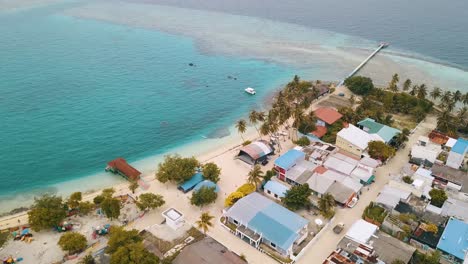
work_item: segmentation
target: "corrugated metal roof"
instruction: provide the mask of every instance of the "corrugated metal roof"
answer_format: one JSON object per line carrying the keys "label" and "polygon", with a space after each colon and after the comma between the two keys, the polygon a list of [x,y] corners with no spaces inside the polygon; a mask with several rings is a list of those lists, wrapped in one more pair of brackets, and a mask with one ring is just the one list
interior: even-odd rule
{"label": "corrugated metal roof", "polygon": [[321,120],[325,122],[330,125],[334,123],[342,117],[343,115],[334,109],[329,107],[323,107],[316,109],[314,112],[316,117]]}
{"label": "corrugated metal roof", "polygon": [[401,133],[401,131],[383,124],[381,124],[370,118],[367,118],[357,123],[359,124],[357,125],[364,127],[364,131],[365,131],[370,134],[375,134],[379,135],[387,144],[394,137],[399,133]]}
{"label": "corrugated metal roof", "polygon": [[454,256],[461,260],[463,260],[465,256],[465,253],[468,248],[468,224],[452,217],[448,222],[447,225],[437,246],[437,248]]}
{"label": "corrugated metal roof", "polygon": [[456,152],[456,153],[464,155],[467,151],[468,147],[468,140],[461,138],[459,138],[453,147],[452,146],[451,152]]}
{"label": "corrugated metal roof", "polygon": [[272,193],[277,195],[280,197],[284,197],[286,193],[289,189],[289,187],[285,185],[275,181],[270,180],[264,185],[264,189],[266,190],[270,190]]}
{"label": "corrugated metal roof", "polygon": [[186,192],[190,190],[196,186],[198,184],[204,180],[203,175],[200,173],[195,173],[190,179],[179,185],[179,189],[182,189],[182,191]]}
{"label": "corrugated metal roof", "polygon": [[294,166],[298,160],[304,160],[305,158],[305,153],[302,152],[298,150],[292,149],[287,152],[275,160],[275,165],[284,169],[287,170]]}
{"label": "corrugated metal roof", "polygon": [[274,243],[280,248],[286,250],[290,248],[298,236],[298,232],[305,226],[307,225],[309,221],[281,206],[269,199],[263,196],[255,192],[248,195],[238,201],[227,211],[226,216],[233,218],[257,233],[262,234],[265,238]]}

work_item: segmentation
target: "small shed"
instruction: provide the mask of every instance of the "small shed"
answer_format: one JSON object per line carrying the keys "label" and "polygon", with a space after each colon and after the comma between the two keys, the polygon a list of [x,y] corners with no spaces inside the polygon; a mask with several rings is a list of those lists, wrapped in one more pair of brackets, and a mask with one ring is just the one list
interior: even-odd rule
{"label": "small shed", "polygon": [[289,190],[289,187],[285,185],[275,181],[269,180],[264,186],[264,193],[268,195],[268,196],[277,200],[281,200],[281,198],[285,197],[286,192]]}
{"label": "small shed", "polygon": [[118,158],[109,162],[108,162],[107,166],[105,170],[111,172],[115,174],[118,174],[122,176],[128,180],[136,181],[140,179],[141,172],[136,169],[130,165],[129,165],[125,159],[121,158]]}
{"label": "small shed", "polygon": [[162,216],[166,219],[166,224],[174,230],[176,230],[181,227],[185,223],[183,214],[174,208],[170,208],[166,210],[162,213]]}
{"label": "small shed", "polygon": [[178,186],[178,189],[186,193],[192,190],[197,184],[201,183],[204,179],[203,175],[200,173],[196,173],[188,180]]}
{"label": "small shed", "polygon": [[252,142],[252,143],[241,148],[237,156],[235,157],[247,163],[252,165],[267,159],[267,156],[273,153],[274,149],[269,145],[267,141],[263,140],[257,140],[259,141]]}

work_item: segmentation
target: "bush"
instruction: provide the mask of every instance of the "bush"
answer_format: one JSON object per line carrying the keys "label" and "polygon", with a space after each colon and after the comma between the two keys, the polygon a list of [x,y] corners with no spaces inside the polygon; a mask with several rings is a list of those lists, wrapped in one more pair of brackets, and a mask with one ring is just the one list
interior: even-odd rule
{"label": "bush", "polygon": [[39,198],[36,198],[31,210],[28,213],[29,223],[31,227],[34,231],[38,231],[54,227],[60,224],[66,217],[67,211],[61,197],[52,196],[48,195],[45,195]]}
{"label": "bush", "polygon": [[152,193],[144,193],[139,196],[139,199],[136,204],[139,209],[143,211],[145,210],[154,209],[159,207],[165,204],[165,200],[164,200],[163,196],[154,194]]}
{"label": "bush", "polygon": [[405,176],[402,178],[403,182],[404,182],[408,184],[412,184],[413,183],[413,179],[409,176]]}
{"label": "bush", "polygon": [[252,143],[252,141],[248,140],[244,141],[244,143],[243,141],[242,146],[244,146],[248,145]]}
{"label": "bush", "polygon": [[304,146],[302,147],[310,145],[310,141],[308,137],[304,136],[294,142],[296,144],[300,146]]}
{"label": "bush", "polygon": [[354,93],[360,95],[366,95],[370,93],[374,88],[373,82],[370,78],[361,76],[355,76],[353,77],[347,78],[344,83],[348,89],[349,89]]}
{"label": "bush", "polygon": [[384,142],[380,141],[370,141],[368,145],[368,152],[370,156],[374,159],[377,159],[382,161],[383,162],[394,155],[395,153],[395,149],[385,144]]}
{"label": "bush", "polygon": [[83,215],[87,215],[94,209],[94,205],[90,202],[86,201],[84,202],[80,202],[78,206],[80,214]]}
{"label": "bush", "polygon": [[215,187],[210,187],[202,186],[198,191],[194,192],[193,193],[191,199],[191,204],[197,206],[201,206],[212,203],[217,199],[217,194],[215,190]]}
{"label": "bush", "polygon": [[297,210],[306,206],[310,205],[310,203],[309,199],[308,199],[312,192],[307,183],[302,185],[294,186],[286,192],[285,197],[281,199],[283,203],[288,209],[293,210]]}
{"label": "bush", "polygon": [[254,185],[250,183],[245,183],[247,184],[244,184],[237,189],[236,192],[240,192],[244,194],[244,196],[245,196],[255,191],[256,189],[255,185]]}
{"label": "bush", "polygon": [[183,158],[177,154],[175,155],[166,155],[164,161],[158,165],[158,169],[156,173],[156,179],[161,182],[165,183],[169,181],[177,183],[182,183],[189,179],[196,173],[196,169],[199,167],[199,163],[195,157],[187,158]]}
{"label": "bush", "polygon": [[440,208],[448,198],[447,195],[444,190],[437,189],[433,189],[429,192],[430,198],[431,196],[431,201],[430,203],[435,206]]}
{"label": "bush", "polygon": [[231,206],[237,202],[240,199],[244,197],[244,194],[242,192],[236,191],[232,193],[225,199],[225,207],[227,207]]}
{"label": "bush", "polygon": [[203,165],[203,174],[204,178],[213,182],[216,183],[220,180],[221,169],[214,163],[212,162],[210,162]]}
{"label": "bush", "polygon": [[77,253],[82,251],[86,248],[87,244],[87,241],[85,236],[79,233],[73,232],[68,232],[61,236],[58,242],[58,244],[64,251],[68,251],[69,254],[72,254]]}
{"label": "bush", "polygon": [[116,198],[108,197],[109,198],[105,198],[101,205],[101,208],[105,215],[112,220],[113,219],[118,218],[120,214],[120,200]]}

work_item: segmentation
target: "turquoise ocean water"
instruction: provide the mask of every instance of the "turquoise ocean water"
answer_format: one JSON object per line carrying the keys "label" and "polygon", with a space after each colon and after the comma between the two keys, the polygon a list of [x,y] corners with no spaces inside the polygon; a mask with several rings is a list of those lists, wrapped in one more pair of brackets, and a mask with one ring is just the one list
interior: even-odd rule
{"label": "turquoise ocean water", "polygon": [[[107,161],[120,156],[133,161],[149,156],[163,153],[170,149],[204,137],[216,137],[216,131],[229,125],[251,108],[260,106],[262,98],[294,74],[294,69],[260,61],[219,56],[206,56],[199,53],[190,39],[159,32],[73,18],[56,14],[57,6],[0,14],[0,57],[2,61],[0,68],[0,122],[1,126],[0,177],[0,193],[8,195],[22,193],[103,170]],[[242,90],[248,86],[256,87],[259,94],[255,97],[246,95]]]}
{"label": "turquoise ocean water", "polygon": [[[0,8],[0,193],[0,212],[30,203],[33,196],[45,192],[64,194],[75,189],[85,190],[105,186],[119,181],[118,177],[103,173],[106,162],[121,155],[145,172],[154,169],[162,154],[176,151],[190,153],[200,152],[209,144],[216,146],[226,141],[230,132],[235,135],[231,125],[253,108],[261,108],[266,97],[297,74],[309,79],[339,80],[366,57],[380,40],[393,42],[391,47],[371,61],[362,73],[381,83],[386,82],[393,72],[400,72],[401,79],[409,78],[450,89],[468,90],[468,61],[464,47],[468,40],[464,31],[468,24],[464,15],[468,9],[467,2],[457,0],[448,7],[436,0],[396,1],[405,6],[404,13],[389,1],[377,3],[371,0],[347,1],[296,0],[279,2],[275,0],[128,0],[124,2],[108,0],[94,1],[77,0],[32,7],[24,4],[22,9]],[[244,93],[243,89],[248,86],[255,87],[258,93],[253,97]],[[421,11],[421,4],[427,4],[427,10]]]}

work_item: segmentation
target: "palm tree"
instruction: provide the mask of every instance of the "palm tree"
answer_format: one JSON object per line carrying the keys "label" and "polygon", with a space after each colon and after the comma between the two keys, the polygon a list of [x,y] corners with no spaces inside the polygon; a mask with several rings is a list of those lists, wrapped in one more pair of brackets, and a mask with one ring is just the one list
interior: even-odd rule
{"label": "palm tree", "polygon": [[253,109],[253,110],[250,111],[249,116],[249,120],[250,122],[255,128],[259,134],[261,136],[259,131],[256,125],[259,120],[258,118],[259,116],[257,111]]}
{"label": "palm tree", "polygon": [[270,132],[270,128],[269,121],[264,121],[260,127],[260,134],[264,136],[268,135]]}
{"label": "palm tree", "polygon": [[453,129],[452,121],[452,117],[450,113],[450,111],[446,110],[441,112],[440,112],[437,118],[437,129],[441,131],[441,132],[445,132],[452,131]]}
{"label": "palm tree", "polygon": [[452,95],[451,91],[446,91],[441,95],[440,100],[442,104],[447,104],[451,102],[452,100]]}
{"label": "palm tree", "polygon": [[430,93],[430,97],[434,100],[438,99],[441,96],[442,92],[440,88],[438,87],[434,87],[432,91]]}
{"label": "palm tree", "polygon": [[410,95],[415,96],[419,88],[418,85],[413,85],[411,91],[409,93]]}
{"label": "palm tree", "polygon": [[399,77],[397,73],[395,73],[392,77],[391,81],[390,81],[388,89],[393,92],[397,92],[398,91],[398,87],[397,85],[399,81]]}
{"label": "palm tree", "polygon": [[418,89],[417,92],[417,97],[421,99],[425,99],[427,95],[427,88],[425,84],[421,84]]}
{"label": "palm tree", "polygon": [[139,185],[137,181],[131,181],[129,185],[129,188],[132,192],[134,194],[136,189],[140,186]]}
{"label": "palm tree", "polygon": [[297,134],[297,131],[302,123],[304,122],[305,118],[303,109],[299,107],[297,107],[294,109],[293,116],[293,123],[292,125],[295,129]]}
{"label": "palm tree", "polygon": [[408,91],[411,86],[412,82],[410,79],[406,79],[403,85],[403,91]]}
{"label": "palm tree", "polygon": [[468,103],[468,92],[463,96],[463,100],[462,100],[464,105],[467,105]]}
{"label": "palm tree", "polygon": [[355,98],[354,94],[352,94],[349,99],[349,101],[351,105],[352,108],[356,102],[356,98]]}
{"label": "palm tree", "polygon": [[258,187],[258,183],[259,185],[262,181],[264,176],[262,171],[260,165],[256,164],[249,173],[248,176],[248,182],[255,185],[256,189]]}
{"label": "palm tree", "polygon": [[456,102],[462,101],[463,94],[458,90],[454,93],[453,92],[453,96],[452,99]]}
{"label": "palm tree", "polygon": [[330,218],[334,213],[335,200],[333,196],[329,193],[326,193],[320,198],[318,203],[319,207],[319,209],[322,215],[328,218]]}
{"label": "palm tree", "polygon": [[245,142],[244,138],[243,137],[243,133],[247,132],[246,131],[247,125],[245,120],[241,119],[239,120],[238,120],[235,126],[240,134],[243,142]]}
{"label": "palm tree", "polygon": [[458,126],[462,128],[464,127],[468,127],[468,107],[464,106],[465,107],[460,108],[458,112],[457,113],[456,119],[457,119]]}
{"label": "palm tree", "polygon": [[207,212],[204,212],[196,222],[196,224],[198,228],[203,230],[205,236],[209,228],[213,226],[213,223],[211,222],[214,217]]}

